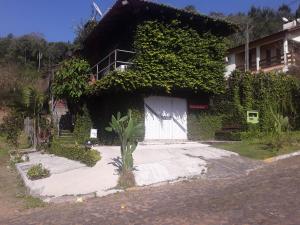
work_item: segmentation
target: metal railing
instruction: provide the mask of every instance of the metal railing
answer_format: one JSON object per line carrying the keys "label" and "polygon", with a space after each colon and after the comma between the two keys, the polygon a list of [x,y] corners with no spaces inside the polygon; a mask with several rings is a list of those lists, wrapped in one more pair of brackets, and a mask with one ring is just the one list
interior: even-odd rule
{"label": "metal railing", "polygon": [[132,59],[133,60],[135,53],[136,52],[126,50],[116,49],[110,53],[102,59],[90,69],[95,76],[96,80],[100,79],[102,77],[108,74],[109,72],[118,70],[123,71],[127,69],[129,67],[133,65]]}

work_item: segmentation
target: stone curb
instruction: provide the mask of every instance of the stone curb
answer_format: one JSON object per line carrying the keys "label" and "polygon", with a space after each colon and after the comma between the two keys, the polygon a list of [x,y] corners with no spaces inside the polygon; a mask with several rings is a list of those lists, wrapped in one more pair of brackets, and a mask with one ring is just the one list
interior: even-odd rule
{"label": "stone curb", "polygon": [[270,158],[263,160],[263,161],[267,163],[271,163],[281,160],[297,156],[300,156],[300,151],[299,151],[292,153],[278,156]]}

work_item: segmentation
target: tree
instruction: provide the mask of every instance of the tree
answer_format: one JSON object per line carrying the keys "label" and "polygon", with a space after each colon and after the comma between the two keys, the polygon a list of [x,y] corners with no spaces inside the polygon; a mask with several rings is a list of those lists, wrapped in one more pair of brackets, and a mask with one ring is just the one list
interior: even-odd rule
{"label": "tree", "polygon": [[280,17],[285,17],[289,19],[293,19],[294,16],[293,16],[291,8],[287,5],[286,4],[282,4],[278,9],[278,13]]}
{"label": "tree", "polygon": [[25,114],[27,116],[33,119],[33,145],[34,149],[36,149],[38,142],[38,134],[40,117],[42,112],[45,101],[46,98],[44,94],[35,88],[33,87],[28,87],[24,89],[22,93],[22,100],[21,104],[23,105],[23,110],[22,110]]}
{"label": "tree", "polygon": [[55,75],[52,86],[52,93],[56,99],[66,99],[70,104],[74,104],[78,103],[81,97],[86,94],[88,86],[90,67],[87,61],[79,58],[72,58],[64,61],[59,69]]}
{"label": "tree", "polygon": [[211,12],[210,11],[209,16],[216,19],[226,19],[226,17],[223,13],[219,12]]}
{"label": "tree", "polygon": [[94,30],[98,23],[98,22],[94,20],[90,20],[84,23],[83,22],[77,26],[75,31],[76,35],[75,39],[74,40],[74,45],[75,49],[79,49],[83,48],[85,39],[89,36],[90,33]]}
{"label": "tree", "polygon": [[296,8],[295,14],[296,18],[300,18],[300,3],[297,9]]}
{"label": "tree", "polygon": [[191,13],[198,14],[199,13],[195,6],[193,5],[188,5],[184,7],[183,10],[184,10]]}
{"label": "tree", "polygon": [[63,42],[50,42],[47,47],[46,55],[45,56],[48,62],[47,62],[50,66],[54,64],[57,64],[61,62],[67,57],[71,55],[71,44]]}

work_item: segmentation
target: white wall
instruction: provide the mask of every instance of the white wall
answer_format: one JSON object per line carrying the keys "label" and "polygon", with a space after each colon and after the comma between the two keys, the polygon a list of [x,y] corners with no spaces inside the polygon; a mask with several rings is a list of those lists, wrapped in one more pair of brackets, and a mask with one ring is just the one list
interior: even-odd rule
{"label": "white wall", "polygon": [[225,78],[228,78],[232,72],[236,69],[236,63],[235,54],[230,54],[227,58],[228,62],[227,63],[225,75]]}

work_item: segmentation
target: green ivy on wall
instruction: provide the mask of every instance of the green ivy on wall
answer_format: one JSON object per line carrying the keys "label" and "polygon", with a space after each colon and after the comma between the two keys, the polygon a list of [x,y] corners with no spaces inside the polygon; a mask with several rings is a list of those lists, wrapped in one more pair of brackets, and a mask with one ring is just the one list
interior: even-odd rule
{"label": "green ivy on wall", "polygon": [[297,108],[299,107],[299,103],[296,97],[299,95],[299,82],[293,78],[283,73],[262,73],[254,74],[236,71],[229,77],[229,84],[227,92],[225,104],[231,105],[230,112],[227,110],[227,121],[234,121],[245,127],[246,126],[246,114],[247,110],[258,110],[260,114],[260,130],[267,132],[272,130],[274,126],[274,120],[272,115],[272,111],[277,112],[282,115],[289,116],[291,123],[295,128],[296,124],[294,121],[297,115]]}
{"label": "green ivy on wall", "polygon": [[112,89],[130,92],[138,90],[156,90],[171,93],[180,90],[185,90],[195,92],[203,92],[215,94],[223,93],[225,89],[224,75],[225,67],[224,61],[226,50],[226,43],[224,38],[215,36],[209,33],[200,34],[192,28],[182,26],[179,21],[175,20],[167,24],[162,22],[154,21],[147,21],[140,24],[137,28],[134,45],[134,49],[136,52],[136,56],[134,60],[134,65],[131,69],[124,72],[113,72],[98,81],[94,87],[93,91],[108,91]]}

